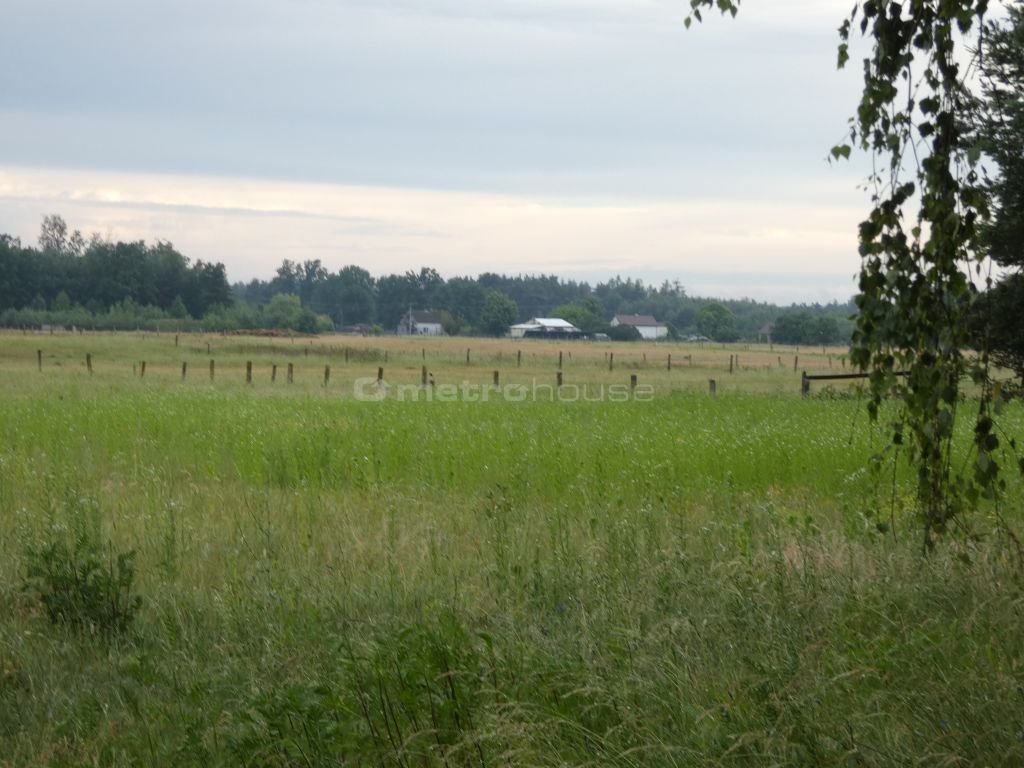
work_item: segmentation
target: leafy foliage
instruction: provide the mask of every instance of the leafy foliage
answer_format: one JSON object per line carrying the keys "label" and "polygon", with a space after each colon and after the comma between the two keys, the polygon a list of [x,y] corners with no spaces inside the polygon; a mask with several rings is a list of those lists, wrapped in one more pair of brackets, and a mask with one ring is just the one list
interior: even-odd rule
{"label": "leafy foliage", "polygon": [[1024,301],[1024,188],[1024,30],[1024,5],[1017,3],[1009,6],[1005,23],[987,25],[981,64],[983,95],[979,132],[984,151],[998,166],[998,175],[987,187],[993,198],[993,218],[982,230],[983,242],[988,253],[996,262],[1012,271],[1000,280],[979,302],[977,330],[980,347],[991,350],[995,361],[1024,379],[1024,317],[1021,312]]}
{"label": "leafy foliage", "polygon": [[[849,61],[849,43],[855,24],[871,42],[870,54],[863,61],[864,82],[861,98],[850,124],[850,143],[832,148],[834,159],[849,157],[852,144],[876,157],[875,170],[869,179],[873,208],[859,230],[860,270],[857,325],[852,338],[851,358],[862,370],[870,371],[869,412],[877,420],[883,399],[894,393],[900,398],[900,412],[891,424],[892,444],[903,447],[917,471],[917,492],[926,550],[981,496],[992,497],[1000,488],[995,451],[998,445],[986,386],[976,418],[973,461],[964,473],[953,469],[953,429],[965,374],[984,386],[988,380],[987,358],[967,358],[962,351],[969,340],[968,316],[977,291],[969,276],[984,256],[980,244],[980,224],[989,214],[988,199],[976,167],[980,152],[968,119],[976,101],[965,85],[962,38],[980,31],[988,0],[862,0],[839,28],[838,66],[842,67]],[[735,16],[740,0],[691,0],[692,17],[700,21],[700,9],[716,7]],[[917,215],[908,223],[908,206],[917,205]]]}
{"label": "leafy foliage", "polygon": [[504,335],[507,331],[509,326],[514,323],[517,315],[517,307],[513,300],[496,291],[490,291],[487,295],[481,312],[480,329],[485,333],[496,336]]}
{"label": "leafy foliage", "polygon": [[51,621],[107,637],[127,632],[141,605],[141,597],[133,594],[134,568],[134,551],[114,553],[112,546],[108,546],[107,557],[87,532],[79,531],[70,545],[62,536],[39,548],[30,548],[27,554],[28,563],[26,586],[37,594]]}
{"label": "leafy foliage", "polygon": [[734,316],[726,307],[719,303],[711,303],[699,309],[696,319],[696,324],[700,333],[716,341],[726,342],[735,340],[737,336],[735,328]]}

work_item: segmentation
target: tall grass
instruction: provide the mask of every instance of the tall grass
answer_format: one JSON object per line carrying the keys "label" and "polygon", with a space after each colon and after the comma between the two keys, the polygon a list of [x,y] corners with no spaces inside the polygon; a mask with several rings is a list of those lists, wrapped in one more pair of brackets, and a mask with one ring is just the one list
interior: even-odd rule
{"label": "tall grass", "polygon": [[[982,513],[973,520],[975,538],[922,560],[909,505],[911,478],[866,470],[879,444],[852,401],[768,395],[664,393],[651,402],[599,403],[361,403],[308,388],[266,396],[242,386],[193,386],[72,374],[25,385],[33,371],[7,377],[0,415],[0,765],[767,765],[1020,764],[1024,761],[1022,588],[1014,544]],[[134,550],[135,587],[143,602],[129,631],[106,637],[53,621],[25,583],[29,552],[81,529],[116,553]],[[1020,530],[1022,488],[1013,478],[1000,511]],[[1010,434],[1022,434],[1024,410],[1012,403],[1003,421]],[[895,535],[877,524],[895,498]]]}

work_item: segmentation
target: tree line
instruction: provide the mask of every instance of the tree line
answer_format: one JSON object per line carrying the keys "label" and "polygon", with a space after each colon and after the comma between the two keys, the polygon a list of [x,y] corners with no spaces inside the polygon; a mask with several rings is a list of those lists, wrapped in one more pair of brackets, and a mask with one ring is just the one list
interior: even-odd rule
{"label": "tree line", "polygon": [[95,235],[87,242],[77,230],[70,233],[61,216],[51,215],[43,219],[38,247],[24,246],[19,239],[0,233],[0,323],[9,326],[38,324],[37,320],[79,325],[130,326],[146,320],[200,318],[230,306],[233,300],[224,265],[200,260],[193,263],[165,241],[148,246],[145,242],[112,242]]}
{"label": "tree line", "polygon": [[850,336],[852,304],[805,305],[785,307],[749,300],[718,300],[690,296],[677,281],[651,286],[638,279],[616,277],[594,285],[550,275],[509,275],[487,272],[475,277],[461,276],[445,279],[433,267],[376,277],[360,266],[348,265],[334,272],[317,260],[298,262],[284,260],[272,278],[229,285],[224,264],[190,260],[167,242],[113,242],[94,234],[88,241],[77,230],[72,232],[59,214],[44,217],[37,246],[24,245],[11,235],[0,235],[0,324],[9,327],[56,325],[103,328],[167,327],[220,330],[275,328],[311,333],[357,328],[363,332],[393,332],[409,308],[438,310],[446,334],[504,335],[510,324],[541,316],[563,317],[589,333],[609,333],[615,338],[630,338],[628,331],[609,326],[615,314],[649,314],[668,326],[671,337],[699,334],[718,341],[756,340],[766,325],[775,325],[774,339],[783,343],[806,344],[840,343]]}

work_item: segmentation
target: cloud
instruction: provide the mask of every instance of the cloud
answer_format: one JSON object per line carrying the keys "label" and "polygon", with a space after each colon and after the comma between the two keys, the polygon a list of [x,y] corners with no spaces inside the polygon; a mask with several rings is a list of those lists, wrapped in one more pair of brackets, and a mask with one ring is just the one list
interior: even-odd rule
{"label": "cloud", "polygon": [[693,293],[787,301],[846,299],[852,292],[856,260],[852,238],[859,208],[839,204],[713,200],[637,200],[614,203],[437,190],[282,182],[234,178],[0,168],[0,195],[10,220],[1,223],[28,242],[32,240],[43,215],[58,211],[72,227],[118,239],[169,239],[189,258],[225,262],[232,282],[269,277],[284,258],[295,260],[321,259],[332,272],[354,262],[378,275],[432,266],[447,276],[495,271],[510,273],[551,273],[592,282],[618,274],[658,282],[677,279]]}
{"label": "cloud", "polygon": [[838,0],[784,0],[746,4],[735,22],[710,17],[699,30],[683,30],[686,0],[249,0],[187,0],[163,5],[124,0],[7,0],[0,58],[0,165],[9,188],[0,224],[31,240],[44,213],[62,212],[73,226],[123,237],[173,240],[188,256],[225,262],[233,279],[269,276],[282,259],[321,258],[335,268],[350,260],[381,272],[432,265],[447,273],[553,271],[590,280],[614,272],[653,279],[672,275],[696,291],[695,280],[735,292],[767,289],[782,299],[800,297],[770,281],[721,280],[716,274],[817,274],[822,285],[790,282],[843,299],[849,293],[856,222],[864,205],[854,186],[866,170],[855,165],[829,169],[824,160],[831,145],[843,138],[857,92],[856,72],[835,75],[835,28],[849,7]]}

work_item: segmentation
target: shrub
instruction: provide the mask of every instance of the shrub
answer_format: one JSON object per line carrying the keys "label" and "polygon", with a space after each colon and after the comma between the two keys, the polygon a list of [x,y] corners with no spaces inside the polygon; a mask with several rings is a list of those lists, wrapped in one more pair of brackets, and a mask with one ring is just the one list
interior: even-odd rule
{"label": "shrub", "polygon": [[141,597],[132,593],[134,577],[134,550],[117,554],[109,543],[106,560],[100,547],[86,533],[78,533],[71,547],[62,537],[40,548],[30,548],[27,553],[28,561],[26,587],[37,594],[51,621],[107,637],[127,631],[141,605]]}

